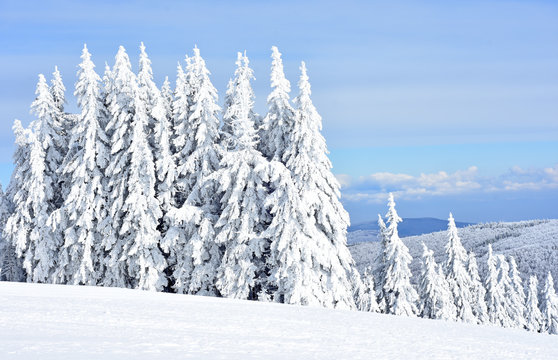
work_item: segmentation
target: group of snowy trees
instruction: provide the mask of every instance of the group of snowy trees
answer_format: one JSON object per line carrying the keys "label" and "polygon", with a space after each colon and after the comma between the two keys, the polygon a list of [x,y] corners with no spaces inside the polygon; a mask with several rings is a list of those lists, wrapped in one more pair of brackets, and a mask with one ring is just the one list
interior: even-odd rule
{"label": "group of snowy trees", "polygon": [[80,114],[65,113],[65,87],[56,68],[50,86],[41,74],[31,109],[37,118],[25,129],[17,119],[13,127],[16,136],[15,169],[5,194],[0,191],[0,228],[1,280],[109,286],[348,309],[526,328],[532,331],[558,333],[558,301],[550,274],[540,294],[536,278],[531,277],[526,296],[514,259],[492,254],[489,246],[487,278],[481,281],[474,254],[464,251],[452,216],[449,221],[445,263],[437,265],[432,252],[424,246],[423,265],[417,289],[411,284],[410,253],[398,234],[399,217],[390,194],[386,225],[380,216],[381,250],[374,267],[359,275],[345,241],[349,217],[339,201],[339,185],[331,171],[325,140],[321,134],[321,118],[312,102],[310,86],[304,62],[300,68],[299,93],[291,106],[289,81],[285,77],[279,49],[272,47],[271,92],[267,99],[268,112],[263,118],[254,111],[253,74],[246,54],[238,53],[235,74],[228,84],[223,110],[218,104],[217,92],[210,80],[210,74],[197,47],[177,69],[176,85],[173,91],[167,78],[159,90],[154,81],[150,61],[141,43],[138,74],[134,73],[124,47],[120,47],[112,67],[106,66],[102,79],[96,72],[88,49],[84,46],[75,91]]}
{"label": "group of snowy trees", "polygon": [[475,254],[466,252],[459,237],[453,217],[450,212],[448,227],[448,240],[445,250],[446,257],[443,264],[436,264],[432,251],[423,243],[422,267],[418,282],[417,290],[412,284],[409,266],[412,259],[407,248],[398,235],[397,224],[402,221],[396,212],[394,198],[390,193],[388,204],[387,227],[380,215],[378,220],[380,229],[381,250],[375,262],[375,269],[366,269],[364,279],[369,287],[363,291],[374,296],[367,296],[366,310],[391,314],[459,321],[482,324],[493,324],[498,326],[524,328],[531,331],[558,334],[558,298],[555,291],[552,276],[549,271],[543,290],[539,292],[537,277],[531,276],[525,290],[514,258],[493,254],[491,244],[488,245],[487,274],[483,282],[480,278]]}
{"label": "group of snowy trees", "polygon": [[361,281],[345,243],[349,219],[339,200],[339,185],[332,173],[324,138],[321,134],[321,118],[312,102],[309,80],[304,62],[300,67],[299,94],[291,106],[290,85],[284,74],[281,55],[276,47],[272,47],[271,92],[267,100],[269,112],[261,118],[254,110],[253,73],[246,54],[239,53],[233,78],[229,82],[223,109],[218,105],[217,92],[210,80],[210,73],[197,47],[177,69],[176,86],[173,91],[167,78],[160,89],[154,83],[150,61],[141,43],[138,73],[134,73],[125,49],[120,46],[113,67],[106,66],[102,78],[97,74],[88,49],[84,45],[74,93],[80,109],[79,115],[64,112],[65,88],[57,68],[50,84],[40,74],[32,109],[37,118],[25,129],[17,119],[13,128],[16,136],[15,169],[1,205],[2,246],[2,280],[110,286],[341,308],[356,308],[353,291],[355,281]]}

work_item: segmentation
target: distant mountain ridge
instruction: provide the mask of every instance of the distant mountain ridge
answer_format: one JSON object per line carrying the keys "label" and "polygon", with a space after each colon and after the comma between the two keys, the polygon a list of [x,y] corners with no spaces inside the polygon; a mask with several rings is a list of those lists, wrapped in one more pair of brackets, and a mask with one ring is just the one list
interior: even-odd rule
{"label": "distant mountain ridge", "polygon": [[[442,231],[447,229],[447,220],[438,219],[436,218],[426,217],[424,218],[404,218],[398,227],[399,235],[403,237],[413,236],[431,233],[433,232]],[[349,235],[350,239],[351,240],[357,239],[361,241],[348,241],[351,243],[366,241],[375,241],[379,229],[378,226],[377,221],[370,221],[351,226],[347,229],[349,233],[355,233]],[[460,222],[455,221],[458,228],[462,228],[467,226],[474,225],[474,223]]]}

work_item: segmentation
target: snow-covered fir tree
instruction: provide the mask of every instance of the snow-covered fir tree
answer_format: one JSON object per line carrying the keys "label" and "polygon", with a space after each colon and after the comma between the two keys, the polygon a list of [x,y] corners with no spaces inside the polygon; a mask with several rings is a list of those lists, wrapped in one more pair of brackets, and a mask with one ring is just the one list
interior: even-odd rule
{"label": "snow-covered fir tree", "polygon": [[402,221],[396,211],[393,194],[389,193],[388,205],[389,209],[386,215],[387,221],[387,227],[385,231],[386,241],[385,264],[385,271],[383,283],[383,294],[386,308],[385,312],[389,314],[412,316],[416,315],[418,311],[417,306],[418,295],[411,284],[411,272],[409,268],[412,259],[407,248],[398,235],[398,223]]}
{"label": "snow-covered fir tree", "polygon": [[101,248],[101,242],[102,236],[99,232],[99,224],[107,221],[105,197],[103,182],[104,170],[109,158],[107,139],[103,126],[105,111],[100,92],[100,76],[94,71],[95,66],[91,60],[91,56],[86,46],[84,45],[78,72],[75,94],[81,111],[79,119],[71,130],[70,135],[69,149],[62,168],[62,173],[69,182],[69,190],[62,207],[62,223],[65,242],[58,259],[57,281],[64,283],[95,285],[100,271],[99,265],[104,254]]}
{"label": "snow-covered fir tree", "polygon": [[328,290],[324,295],[324,307],[355,308],[352,293],[352,289],[354,285],[349,282],[354,262],[346,244],[346,234],[349,218],[340,201],[339,183],[331,172],[332,165],[327,156],[328,151],[325,140],[321,134],[322,120],[311,100],[311,89],[304,61],[301,65],[301,74],[299,84],[300,93],[295,100],[296,107],[294,124],[287,141],[287,147],[283,156],[283,161],[291,172],[295,185],[298,189],[302,201],[302,205],[314,224],[311,235],[315,247],[320,249],[323,256],[319,258],[320,263],[315,266],[323,272],[323,288]]}
{"label": "snow-covered fir tree", "polygon": [[385,275],[387,243],[386,230],[386,226],[380,214],[378,214],[378,229],[379,227],[378,236],[380,249],[374,262],[374,267],[373,272],[376,284],[376,297],[378,300],[378,305],[381,310],[385,312],[385,298],[384,293]]}
{"label": "snow-covered fir tree", "polygon": [[549,270],[541,295],[541,302],[542,324],[541,332],[546,332],[550,334],[558,334],[558,297],[555,291],[553,278]]}
{"label": "snow-covered fir tree", "polygon": [[8,218],[13,211],[13,207],[10,200],[10,191],[4,192],[0,183],[0,281],[21,281],[25,278],[20,259],[17,256],[13,245],[3,234],[6,224]]}
{"label": "snow-covered fir tree", "polygon": [[539,293],[538,288],[538,279],[534,276],[530,276],[529,281],[527,292],[525,311],[525,322],[526,320],[525,328],[530,331],[536,332],[540,332],[543,324],[542,314],[539,308],[539,302],[538,297]]}
{"label": "snow-covered fir tree", "polygon": [[511,326],[511,320],[508,316],[505,295],[506,297],[505,290],[499,280],[498,257],[493,254],[491,243],[488,246],[487,265],[487,269],[485,282],[486,294],[486,302],[489,320],[493,324],[501,326]]}
{"label": "snow-covered fir tree", "polygon": [[185,76],[179,73],[175,98],[175,119],[176,139],[175,144],[177,163],[177,188],[180,193],[177,202],[178,208],[168,214],[169,230],[162,244],[164,249],[170,253],[173,260],[173,273],[174,289],[180,293],[208,295],[217,295],[215,284],[216,273],[220,263],[220,250],[214,239],[215,235],[213,225],[218,214],[219,206],[216,195],[216,182],[208,178],[218,169],[222,151],[219,144],[219,116],[220,108],[217,104],[218,99],[217,92],[209,78],[210,73],[206,66],[198,48],[194,48],[194,56],[188,58]]}
{"label": "snow-covered fir tree", "polygon": [[479,275],[478,266],[474,252],[469,252],[467,262],[467,270],[471,279],[471,286],[470,290],[471,294],[471,306],[473,314],[477,320],[478,323],[482,324],[488,322],[488,313],[485,299],[486,295],[486,291],[484,286]]}
{"label": "snow-covered fir tree", "polygon": [[472,284],[471,278],[466,268],[467,254],[461,243],[457,230],[454,219],[451,212],[448,221],[448,242],[445,248],[446,256],[446,260],[444,264],[445,273],[457,312],[456,319],[467,322],[476,322],[471,306],[472,298],[471,292]]}
{"label": "snow-covered fir tree", "polygon": [[[148,114],[148,138],[155,162],[156,184],[156,197],[159,202],[162,214],[160,221],[162,232],[166,230],[167,226],[162,224],[164,215],[170,210],[174,203],[175,162],[172,156],[170,145],[171,123],[170,125],[169,103],[170,99],[165,98],[154,82],[151,62],[145,50],[143,41],[140,46],[140,53],[139,70],[137,78],[139,90],[139,96],[140,100],[144,105]],[[167,80],[166,85],[169,91],[171,91]]]}
{"label": "snow-covered fir tree", "polygon": [[523,285],[515,259],[513,256],[508,256],[509,271],[510,285],[507,297],[510,304],[511,316],[515,323],[515,327],[524,328],[525,326],[525,320],[524,316],[525,312],[525,294]]}
{"label": "snow-covered fir tree", "polygon": [[[164,107],[167,115],[166,115],[169,120],[169,124],[172,131],[172,106],[174,98],[173,97],[173,91],[171,88],[170,82],[167,75],[160,90],[163,101]],[[172,144],[169,144],[169,148],[172,149]],[[172,138],[169,133],[169,139],[173,139]]]}
{"label": "snow-covered fir tree", "polygon": [[55,112],[53,114],[56,123],[60,124],[60,147],[64,156],[68,148],[70,137],[70,131],[74,124],[72,116],[65,113],[64,108],[66,103],[65,94],[66,89],[63,83],[62,77],[57,66],[55,66],[55,70],[52,75],[50,91],[54,105]]}
{"label": "snow-covered fir tree", "polygon": [[263,118],[262,125],[259,132],[260,139],[259,146],[260,151],[270,160],[284,161],[283,157],[286,149],[288,147],[289,135],[293,130],[294,126],[294,110],[290,103],[290,83],[285,77],[281,55],[277,47],[272,46],[272,60],[270,80],[272,90],[267,99],[268,109],[267,115]]}
{"label": "snow-covered fir tree", "polygon": [[371,268],[367,267],[362,276],[361,280],[357,273],[352,281],[353,284],[360,284],[356,288],[358,292],[358,296],[355,296],[356,301],[357,309],[361,311],[372,312],[379,312],[380,310],[376,299],[374,279],[373,273]]}
{"label": "snow-covered fir tree", "polygon": [[221,207],[220,215],[215,225],[216,233],[216,242],[225,248],[216,283],[218,289],[223,296],[235,298],[268,300],[266,294],[268,271],[265,257],[269,250],[269,242],[261,237],[271,219],[265,207],[270,179],[269,163],[256,148],[257,138],[253,108],[253,92],[249,81],[253,78],[247,57],[239,53],[234,78],[229,84],[226,96],[224,116],[224,128],[230,131],[224,134],[228,151],[224,154],[218,171],[211,175],[218,183],[218,191]]}
{"label": "snow-covered fir tree", "polygon": [[448,284],[443,274],[438,272],[436,263],[434,259],[433,251],[429,250],[423,242],[423,248],[422,265],[418,288],[419,300],[418,313],[421,317],[435,319],[454,320],[457,313]]}
{"label": "snow-covered fir tree", "polygon": [[161,213],[155,194],[155,166],[147,138],[148,118],[147,109],[141,99],[136,77],[132,72],[130,62],[124,48],[120,47],[115,59],[115,64],[110,73],[110,87],[107,94],[110,116],[106,129],[111,139],[111,155],[106,171],[109,196],[107,200],[109,215],[112,220],[112,230],[103,238],[103,246],[108,253],[105,262],[106,268],[102,283],[106,286],[133,287],[149,290],[161,290],[166,284],[164,273],[166,262],[159,248],[160,234],[157,229]]}
{"label": "snow-covered fir tree", "polygon": [[511,297],[514,291],[509,274],[510,268],[505,256],[498,254],[496,257],[496,265],[498,285],[504,295],[502,298],[502,312],[499,319],[502,327],[516,327],[516,320],[513,316],[517,313],[513,308],[513,304],[511,300]]}

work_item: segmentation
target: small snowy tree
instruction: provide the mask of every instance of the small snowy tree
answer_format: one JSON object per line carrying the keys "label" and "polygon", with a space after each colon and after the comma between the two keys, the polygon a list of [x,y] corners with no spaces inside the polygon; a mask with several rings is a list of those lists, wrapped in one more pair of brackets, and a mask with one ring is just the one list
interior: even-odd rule
{"label": "small snowy tree", "polygon": [[545,283],[544,287],[541,294],[541,310],[543,322],[542,323],[542,332],[546,332],[550,334],[558,334],[558,297],[555,291],[553,278],[549,270]]}
{"label": "small snowy tree", "polygon": [[294,110],[290,104],[289,98],[290,88],[290,83],[285,77],[281,55],[277,47],[272,46],[271,85],[272,90],[267,99],[268,109],[267,115],[263,118],[263,122],[259,132],[260,139],[259,146],[262,153],[270,160],[284,161],[283,156],[285,151],[288,146],[289,136],[294,127]]}
{"label": "small snowy tree", "polygon": [[213,225],[218,214],[219,206],[216,196],[216,183],[208,178],[219,168],[221,153],[219,142],[219,110],[217,92],[209,78],[210,73],[198,49],[194,48],[194,57],[188,58],[186,74],[182,76],[180,66],[175,97],[175,119],[176,139],[175,144],[177,164],[177,178],[176,183],[179,194],[177,202],[179,206],[168,215],[169,230],[162,243],[163,248],[172,255],[174,269],[173,276],[175,290],[180,293],[207,295],[218,295],[215,285],[215,279],[220,260],[220,251],[214,240],[215,236]]}
{"label": "small snowy tree", "polygon": [[217,243],[225,248],[222,261],[218,273],[216,284],[221,294],[226,297],[257,300],[267,286],[267,274],[265,254],[269,251],[269,242],[261,236],[270,222],[265,206],[265,202],[268,195],[269,177],[269,164],[256,148],[257,138],[253,113],[253,94],[250,83],[253,76],[246,56],[239,53],[234,79],[229,83],[224,118],[224,127],[231,132],[225,134],[229,151],[225,153],[220,163],[220,169],[211,175],[211,179],[218,181],[218,191],[221,207],[220,215],[215,225]]}
{"label": "small snowy tree", "polygon": [[4,236],[3,232],[5,228],[7,220],[13,210],[9,198],[10,192],[4,193],[0,184],[0,281],[21,281],[24,279],[24,275],[20,260],[15,253],[15,249],[11,242]]}
{"label": "small snowy tree", "polygon": [[455,306],[453,302],[452,295],[449,289],[448,284],[444,276],[437,271],[437,265],[434,259],[433,252],[428,249],[423,242],[423,248],[422,267],[419,282],[419,305],[418,310],[421,317],[434,319],[455,320],[456,312]]}
{"label": "small snowy tree", "polygon": [[492,324],[494,324],[505,327],[509,327],[512,323],[507,312],[507,308],[505,296],[505,290],[500,280],[501,266],[501,262],[498,261],[498,256],[493,255],[491,243],[488,247],[487,266],[487,273],[485,282],[486,292],[486,301],[489,319]]}
{"label": "small snowy tree", "polygon": [[339,199],[340,195],[338,182],[331,171],[331,163],[327,156],[327,147],[324,139],[320,132],[322,127],[322,120],[311,100],[311,89],[305,65],[302,62],[299,86],[300,92],[295,101],[296,106],[295,117],[292,130],[286,143],[287,147],[284,152],[283,161],[291,172],[295,186],[297,187],[302,201],[302,206],[306,211],[314,225],[311,236],[316,248],[324,255],[319,258],[320,263],[315,265],[320,267],[324,274],[323,282],[325,291],[324,298],[326,307],[347,308],[355,308],[352,292],[353,284],[349,281],[354,263],[346,244],[346,234],[349,218]]}
{"label": "small snowy tree", "polygon": [[542,314],[539,308],[538,293],[538,279],[534,276],[530,276],[526,301],[525,311],[526,329],[530,331],[536,332],[540,332],[543,324]]}
{"label": "small snowy tree", "polygon": [[475,255],[473,252],[469,252],[468,256],[467,267],[468,272],[471,279],[471,305],[473,314],[477,320],[479,324],[482,324],[488,322],[488,316],[486,303],[485,299],[486,295],[486,291],[483,285],[478,271],[478,267]]}
{"label": "small snowy tree", "polygon": [[375,288],[374,279],[371,268],[366,268],[362,277],[362,280],[358,278],[352,280],[352,283],[357,285],[355,288],[358,293],[355,297],[358,310],[362,311],[371,312],[379,312],[380,310],[376,300]]}
{"label": "small snowy tree", "polygon": [[375,266],[374,269],[374,277],[376,280],[376,297],[379,303],[379,307],[382,312],[386,312],[385,296],[383,290],[385,282],[385,278],[386,256],[387,247],[386,226],[380,214],[378,214],[378,225],[379,229],[378,236],[380,245],[380,249],[376,258],[374,261]]}
{"label": "small snowy tree", "polygon": [[66,104],[65,93],[66,89],[63,83],[60,72],[57,66],[55,66],[55,70],[52,75],[50,90],[54,106],[54,111],[53,115],[56,123],[60,124],[60,147],[62,151],[62,155],[65,156],[69,145],[70,135],[71,130],[74,125],[72,116],[70,116],[64,112],[64,105]]}
{"label": "small snowy tree", "polygon": [[109,155],[107,145],[108,140],[102,126],[102,120],[106,111],[100,97],[100,77],[96,74],[90,53],[85,45],[81,56],[82,62],[79,67],[75,93],[81,112],[79,116],[79,120],[71,130],[70,147],[62,168],[62,173],[69,181],[69,192],[62,207],[65,241],[58,260],[58,281],[64,283],[96,285],[102,253],[100,248],[101,236],[98,226],[106,220],[105,197],[102,181]]}
{"label": "small snowy tree", "polygon": [[503,327],[515,327],[514,311],[510,297],[513,293],[513,289],[509,275],[509,265],[506,259],[503,255],[496,255],[497,285],[500,289],[500,294],[504,295],[500,299],[502,311],[498,315],[498,324]]}
{"label": "small snowy tree", "polygon": [[399,237],[398,233],[397,224],[402,221],[395,209],[395,203],[392,193],[389,194],[388,205],[389,209],[386,217],[388,221],[388,225],[385,231],[386,241],[385,276],[383,291],[386,307],[386,313],[400,315],[413,316],[417,314],[417,308],[416,304],[418,299],[417,293],[411,284],[411,273],[409,266],[412,260],[408,249]]}
{"label": "small snowy tree", "polygon": [[525,311],[525,294],[524,289],[520,275],[517,266],[514,256],[508,256],[509,269],[510,285],[507,297],[510,304],[511,316],[515,323],[516,327],[524,328],[526,322],[524,317]]}
{"label": "small snowy tree", "polygon": [[451,213],[448,222],[448,242],[445,248],[447,257],[444,266],[445,271],[450,290],[452,294],[457,313],[457,319],[466,322],[476,322],[472,309],[471,303],[472,299],[471,291],[472,283],[470,276],[465,267],[467,259],[467,254],[460,241],[452,214]]}

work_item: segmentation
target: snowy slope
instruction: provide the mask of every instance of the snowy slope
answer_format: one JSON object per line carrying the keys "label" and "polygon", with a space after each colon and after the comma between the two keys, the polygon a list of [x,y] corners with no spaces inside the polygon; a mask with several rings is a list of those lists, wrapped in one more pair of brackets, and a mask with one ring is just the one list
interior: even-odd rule
{"label": "snowy slope", "polygon": [[0,282],[0,359],[173,359],[182,358],[205,359],[381,359],[385,358],[464,359],[554,359],[558,357],[558,341],[556,336],[530,333],[520,330],[366,313],[261,303],[227,299],[145,292],[137,290]]}
{"label": "snowy slope", "polygon": [[[558,286],[558,220],[534,220],[509,223],[492,223],[475,225],[458,229],[458,233],[466,250],[472,251],[476,254],[479,264],[479,269],[482,275],[485,268],[487,248],[488,244],[492,244],[494,253],[513,255],[516,259],[521,274],[524,280],[529,275],[536,275],[541,282],[546,277],[547,271],[551,271]],[[436,260],[439,264],[445,259],[444,248],[447,242],[447,231],[442,231],[434,233],[404,238],[404,243],[408,246],[413,259],[411,266],[415,281],[420,269],[420,257],[423,251],[422,246],[422,241],[434,252]],[[359,269],[363,270],[376,256],[379,246],[378,242],[368,242],[353,245],[349,247]]]}

